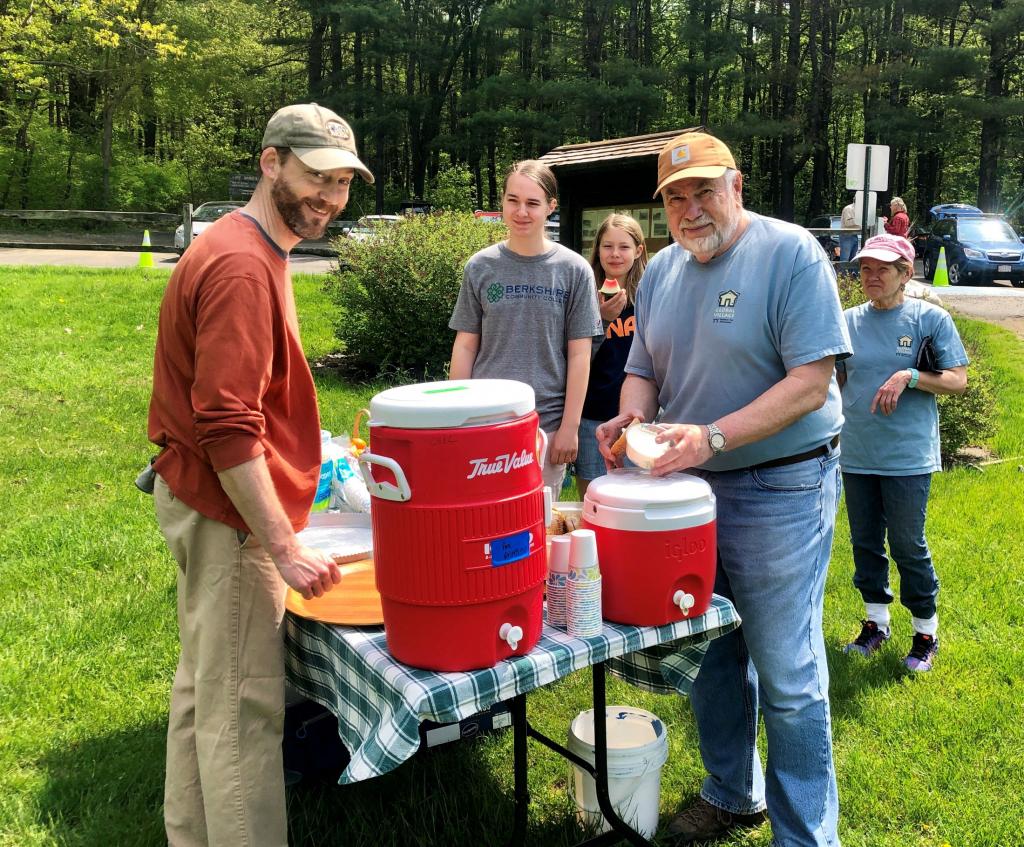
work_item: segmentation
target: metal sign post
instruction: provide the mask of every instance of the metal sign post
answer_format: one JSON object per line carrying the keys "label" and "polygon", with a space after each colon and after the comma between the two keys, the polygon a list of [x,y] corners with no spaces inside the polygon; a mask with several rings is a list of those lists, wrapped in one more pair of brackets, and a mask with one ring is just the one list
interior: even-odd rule
{"label": "metal sign post", "polygon": [[849,144],[847,150],[847,173],[846,186],[848,190],[863,191],[863,201],[861,205],[862,241],[866,240],[868,231],[869,211],[873,196],[871,189],[879,193],[888,189],[889,146],[884,145]]}

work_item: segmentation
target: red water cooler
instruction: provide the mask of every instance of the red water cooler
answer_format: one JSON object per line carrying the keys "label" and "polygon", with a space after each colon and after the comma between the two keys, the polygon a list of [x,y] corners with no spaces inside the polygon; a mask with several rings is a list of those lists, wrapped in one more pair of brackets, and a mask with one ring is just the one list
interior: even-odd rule
{"label": "red water cooler", "polygon": [[372,497],[371,512],[376,582],[381,597],[388,649],[396,659],[415,667],[443,671],[461,671],[489,667],[510,656],[527,653],[538,642],[542,627],[543,586],[546,575],[545,510],[540,458],[544,453],[531,386],[510,380],[461,380],[403,386],[382,392],[371,400],[370,449],[360,456],[361,469]]}
{"label": "red water cooler", "polygon": [[705,613],[713,595],[717,559],[715,498],[709,485],[698,477],[677,473],[660,478],[635,469],[616,469],[590,483],[585,496],[582,518],[584,526],[595,531],[602,582],[602,617],[613,622],[644,626],[662,625]]}

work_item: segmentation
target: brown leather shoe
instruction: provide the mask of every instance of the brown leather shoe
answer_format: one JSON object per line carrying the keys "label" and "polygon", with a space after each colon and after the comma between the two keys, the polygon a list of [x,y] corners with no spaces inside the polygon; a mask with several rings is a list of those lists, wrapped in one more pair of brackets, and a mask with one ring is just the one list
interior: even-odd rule
{"label": "brown leather shoe", "polygon": [[679,845],[704,843],[719,840],[740,829],[754,827],[767,820],[767,813],[763,811],[749,814],[734,814],[711,804],[701,796],[696,801],[672,820],[667,829],[668,834],[675,839],[674,843]]}

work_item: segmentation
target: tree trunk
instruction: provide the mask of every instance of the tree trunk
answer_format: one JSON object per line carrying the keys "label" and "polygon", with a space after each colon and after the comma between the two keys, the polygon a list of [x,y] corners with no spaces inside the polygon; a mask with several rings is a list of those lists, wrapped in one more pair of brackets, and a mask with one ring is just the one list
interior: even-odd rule
{"label": "tree trunk", "polygon": [[796,112],[800,54],[800,31],[802,0],[790,0],[787,53],[787,57],[783,83],[781,87],[781,118],[786,127],[780,140],[780,174],[781,180],[777,216],[784,220],[790,221],[794,220],[795,204],[795,178],[803,163],[797,160],[795,144],[799,131]]}
{"label": "tree trunk", "polygon": [[1007,35],[998,18],[1005,6],[1004,0],[992,0],[991,19],[987,36],[989,52],[985,83],[985,100],[990,112],[981,120],[980,154],[977,205],[986,211],[998,211],[1000,206],[999,169],[1003,143],[1005,118],[995,113],[1005,93],[1005,81],[1008,62]]}
{"label": "tree trunk", "polygon": [[324,36],[326,32],[328,23],[327,16],[318,16],[313,18],[311,33],[307,45],[307,56],[306,60],[307,72],[307,87],[310,94],[315,96],[319,93],[323,76],[323,64]]}

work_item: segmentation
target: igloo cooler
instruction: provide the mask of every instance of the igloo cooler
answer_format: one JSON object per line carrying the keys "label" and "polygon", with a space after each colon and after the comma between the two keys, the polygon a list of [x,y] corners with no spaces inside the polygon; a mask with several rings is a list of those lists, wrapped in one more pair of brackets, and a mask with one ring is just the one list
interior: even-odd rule
{"label": "igloo cooler", "polygon": [[716,500],[708,484],[695,476],[677,473],[660,478],[635,469],[617,469],[592,481],[585,495],[582,519],[584,527],[595,530],[602,581],[602,610],[604,619],[619,623],[645,626],[666,624],[705,613],[711,602],[716,569]]}
{"label": "igloo cooler", "polygon": [[379,393],[371,400],[370,448],[360,456],[361,469],[370,491],[376,583],[381,597],[387,645],[395,659],[415,667],[443,671],[461,671],[490,667],[509,656],[523,654],[535,647],[542,630],[543,587],[546,575],[545,510],[541,463],[546,443],[539,429],[532,387],[510,380],[461,380],[403,386]]}

